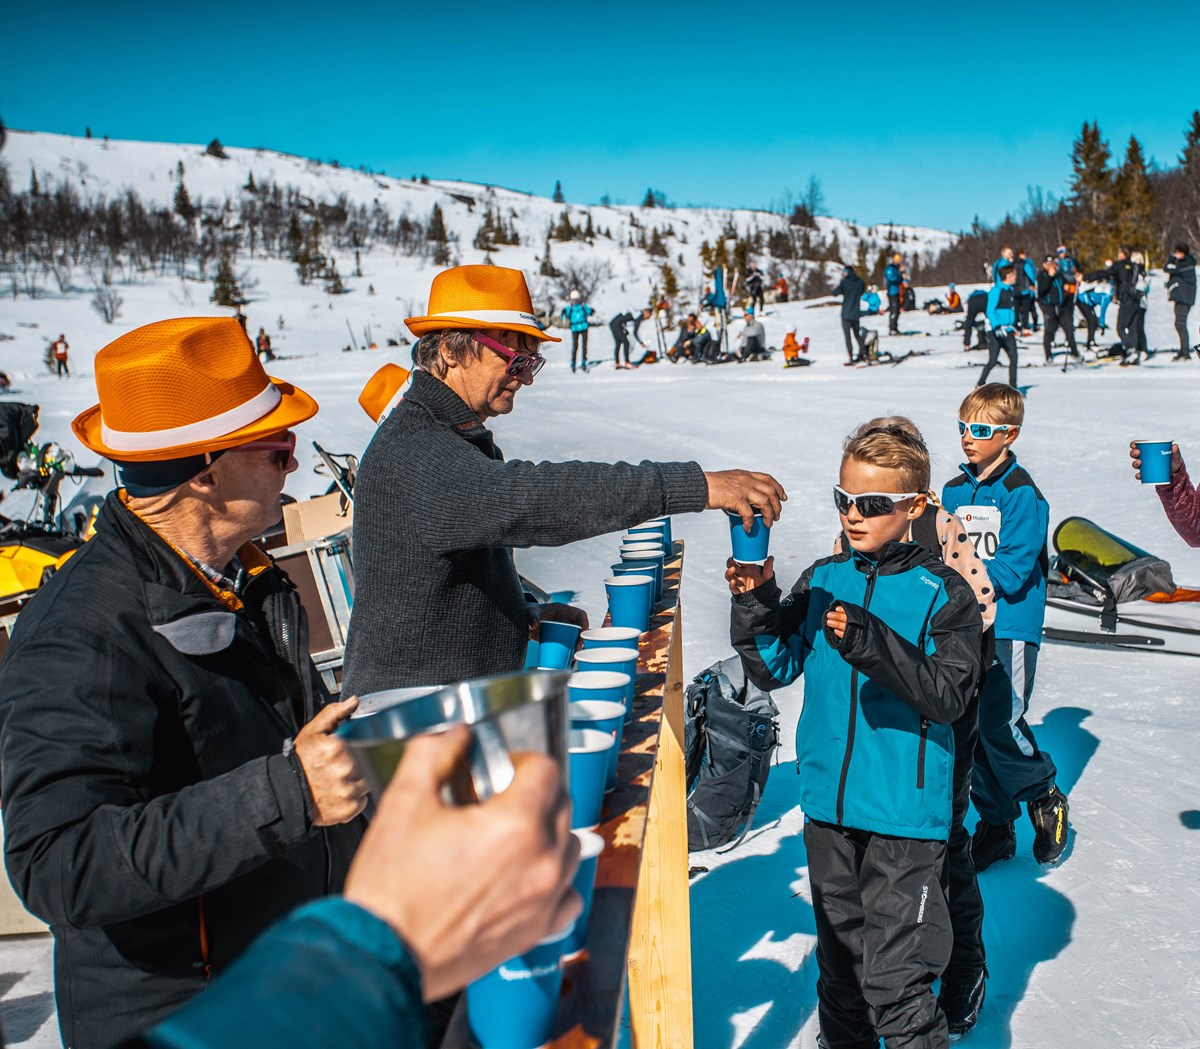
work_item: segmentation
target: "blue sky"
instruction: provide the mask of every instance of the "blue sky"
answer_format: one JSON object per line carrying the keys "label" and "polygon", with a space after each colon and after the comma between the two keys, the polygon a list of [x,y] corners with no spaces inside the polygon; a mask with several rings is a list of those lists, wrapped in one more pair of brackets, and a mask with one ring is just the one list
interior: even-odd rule
{"label": "blue sky", "polygon": [[1069,148],[1083,121],[1095,119],[1118,154],[1134,132],[1159,164],[1174,164],[1189,115],[1200,103],[1191,57],[1200,31],[1200,3],[1142,6],[1105,0],[1074,9],[1069,5],[842,3],[493,3],[211,3],[200,6],[137,2],[33,4],[6,4],[0,77],[0,117],[11,127],[125,138],[261,146],[404,176],[418,174],[498,184],[549,195],[559,178],[570,202],[638,202],[651,186],[677,204],[770,207],[818,176],[831,214],[864,222],[893,221],[962,229],[977,215],[991,223],[1022,204],[1031,185],[1061,194],[1069,174]]}

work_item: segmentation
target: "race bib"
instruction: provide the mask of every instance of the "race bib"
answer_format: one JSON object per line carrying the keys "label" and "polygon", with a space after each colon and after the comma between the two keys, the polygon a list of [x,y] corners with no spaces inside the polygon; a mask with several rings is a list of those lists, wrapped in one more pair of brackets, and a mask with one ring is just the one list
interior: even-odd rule
{"label": "race bib", "polygon": [[978,556],[985,561],[995,558],[998,549],[1002,515],[998,507],[985,506],[966,506],[958,509],[957,514],[964,523],[966,532]]}

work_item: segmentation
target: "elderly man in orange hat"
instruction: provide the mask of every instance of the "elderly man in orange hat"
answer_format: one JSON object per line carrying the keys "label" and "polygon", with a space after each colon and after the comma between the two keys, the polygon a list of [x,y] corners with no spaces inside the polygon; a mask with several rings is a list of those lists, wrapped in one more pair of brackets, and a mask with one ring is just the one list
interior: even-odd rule
{"label": "elderly man in orange hat", "polygon": [[156,322],[126,334],[100,351],[94,363],[100,403],[76,418],[73,429],[83,444],[118,463],[124,487],[110,494],[96,522],[96,535],[38,593],[17,622],[0,677],[0,754],[8,874],[26,906],[49,923],[55,938],[56,990],[61,1036],[74,1049],[110,1046],[155,1022],[201,990],[265,928],[297,904],[339,890],[361,835],[366,788],[335,730],[357,702],[330,703],[307,653],[305,615],[292,585],[250,541],[277,520],[283,479],[295,468],[293,427],[314,415],[318,405],[302,390],[268,376],[236,319],[195,318]]}
{"label": "elderly man in orange hat", "polygon": [[528,604],[513,562],[513,547],[555,546],[626,528],[654,516],[718,508],[738,512],[748,521],[757,509],[772,523],[787,495],[770,475],[740,470],[706,473],[695,463],[565,463],[505,461],[484,422],[512,411],[518,391],[531,384],[544,363],[539,346],[554,339],[538,328],[523,273],[495,266],[464,266],[434,276],[427,315],[405,321],[419,340],[412,351],[416,370],[403,397],[378,428],[361,461],[355,492],[356,598],[347,642],[345,689],[358,695],[404,685],[436,684],[520,669],[532,623],[539,618],[583,619],[582,611],[559,605],[535,606]]}

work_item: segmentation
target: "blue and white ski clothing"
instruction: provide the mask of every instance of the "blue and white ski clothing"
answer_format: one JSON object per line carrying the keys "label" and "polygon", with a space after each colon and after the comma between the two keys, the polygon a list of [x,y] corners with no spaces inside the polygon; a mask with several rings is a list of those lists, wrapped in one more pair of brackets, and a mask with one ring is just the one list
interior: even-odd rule
{"label": "blue and white ski clothing", "polygon": [[898,295],[903,278],[903,273],[902,266],[894,262],[888,264],[885,269],[885,280],[887,293],[891,297]]}
{"label": "blue and white ski clothing", "polygon": [[1015,291],[1012,286],[1001,283],[992,286],[988,293],[986,316],[989,328],[999,334],[1014,330],[1016,320],[1015,303]]}
{"label": "blue and white ski clothing", "polygon": [[1093,308],[1101,328],[1107,328],[1106,317],[1106,312],[1113,298],[1110,284],[1103,284],[1087,290],[1081,290],[1077,295],[1077,301]]}
{"label": "blue and white ski clothing", "polygon": [[[811,819],[890,836],[946,841],[951,821],[953,734],[949,724],[960,716],[977,687],[981,673],[982,621],[975,593],[956,571],[916,544],[888,542],[873,561],[843,543],[843,552],[818,561],[806,570],[785,600],[774,580],[732,599],[731,640],[741,657],[749,679],[766,691],[782,687],[805,675],[804,703],[796,734],[802,810]],[[848,625],[842,640],[824,627],[825,613],[835,604],[845,609]]]}
{"label": "blue and white ski clothing", "polygon": [[1011,261],[1001,256],[993,262],[991,270],[993,284],[998,285],[1002,283],[1000,271],[1001,267],[1016,267],[1020,261],[1015,259]]}
{"label": "blue and white ski clothing", "polygon": [[[970,464],[961,464],[960,473],[944,485],[941,500],[943,507],[963,520],[972,539],[976,538],[996,595],[995,635],[997,639],[1018,640],[1040,645],[1045,611],[1049,506],[1030,476],[1011,453],[1008,464],[996,473],[979,482]],[[980,530],[972,528],[971,507],[995,508],[994,520]]]}
{"label": "blue and white ski clothing", "polygon": [[1023,295],[1033,295],[1038,282],[1038,271],[1032,260],[1028,259],[1021,260],[1016,260],[1020,264],[1024,277],[1020,293]]}
{"label": "blue and white ski clothing", "polygon": [[562,317],[569,325],[572,333],[587,331],[589,326],[588,319],[595,311],[589,306],[581,302],[571,303],[562,309]]}
{"label": "blue and white ski clothing", "polygon": [[861,299],[861,311],[870,314],[878,314],[881,307],[881,298],[877,292],[869,292]]}

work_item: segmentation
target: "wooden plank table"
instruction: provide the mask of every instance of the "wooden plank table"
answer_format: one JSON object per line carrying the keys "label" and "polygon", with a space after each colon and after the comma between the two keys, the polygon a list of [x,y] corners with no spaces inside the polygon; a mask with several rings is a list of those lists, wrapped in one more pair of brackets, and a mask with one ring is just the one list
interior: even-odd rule
{"label": "wooden plank table", "polygon": [[[693,1044],[686,799],[683,747],[684,729],[680,588],[684,544],[677,543],[664,574],[664,600],[658,603],[648,631],[639,638],[639,660],[632,720],[626,724],[615,790],[606,795],[598,832],[606,842],[599,859],[586,947],[582,955],[565,964],[553,1049],[603,1049],[617,1044],[628,976],[631,1042],[638,1049],[691,1049]],[[472,1043],[461,1002],[442,1049],[464,1049]]]}

